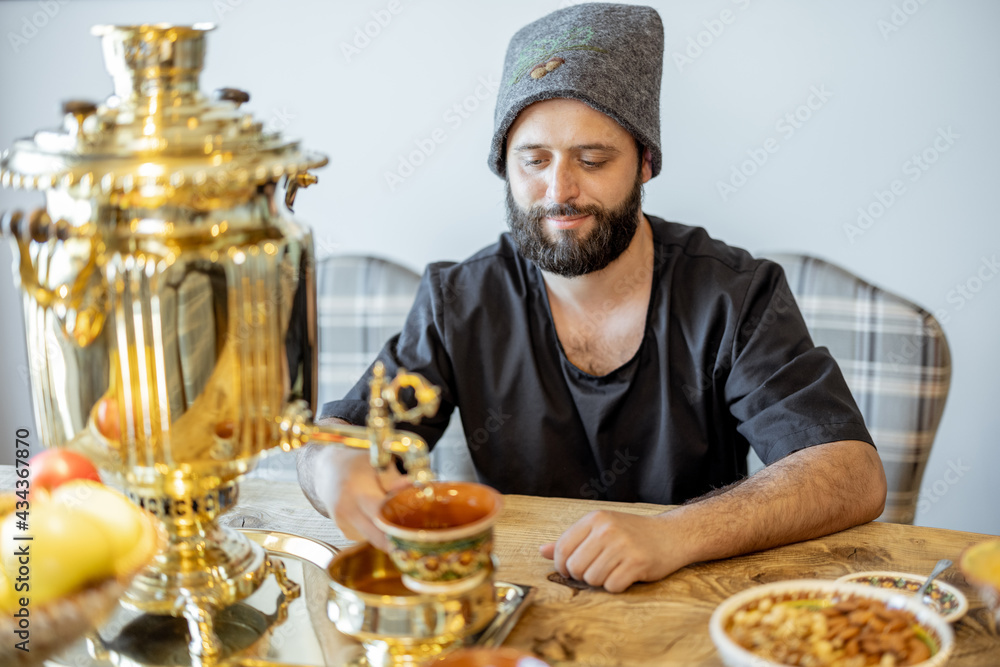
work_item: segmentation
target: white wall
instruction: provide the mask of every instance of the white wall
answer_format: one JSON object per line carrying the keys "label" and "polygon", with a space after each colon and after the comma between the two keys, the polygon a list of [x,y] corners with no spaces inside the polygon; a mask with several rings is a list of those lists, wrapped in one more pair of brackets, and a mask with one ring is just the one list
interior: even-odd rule
{"label": "white wall", "polygon": [[[996,196],[989,196],[998,178],[1000,84],[1000,3],[983,0],[850,0],[803,3],[790,0],[655,1],[666,28],[666,57],[662,92],[663,173],[647,187],[645,211],[707,228],[717,237],[755,251],[788,249],[822,255],[941,314],[954,356],[953,389],[925,479],[919,524],[999,534],[995,481],[1000,465],[1000,413],[993,384],[1000,366],[1000,279],[977,282],[977,273],[993,278],[995,270],[981,266],[1000,254]],[[342,50],[389,0],[346,2],[236,0],[95,2],[0,2],[0,146],[57,121],[58,102],[69,97],[104,98],[111,90],[90,25],[100,23],[215,21],[202,88],[237,86],[251,91],[251,109],[332,158],[318,185],[300,194],[297,212],[316,229],[320,252],[367,252],[388,256],[418,269],[431,260],[463,257],[491,242],[504,229],[502,184],[485,166],[495,96],[479,83],[499,80],[506,41],[517,28],[564,3],[521,0],[483,2],[398,0],[399,13],[349,61]],[[0,273],[3,381],[0,385],[0,460],[8,459],[15,426],[30,424],[27,389],[17,369],[25,360],[18,307],[9,272]],[[897,178],[906,190],[879,219],[852,242],[843,228]],[[716,185],[770,137],[779,147],[743,186],[723,200]],[[391,190],[384,176],[438,127],[446,138],[407,179]],[[903,169],[910,156],[932,146],[941,127],[958,137],[916,181]],[[775,124],[805,102],[814,86],[833,94],[793,135]],[[9,38],[34,18],[44,26],[15,52]],[[707,44],[692,62],[678,68],[673,57],[699,38]],[[35,205],[37,197],[1,192],[0,208]],[[956,285],[980,289],[968,300],[957,298]],[[471,108],[465,119],[448,110],[464,101]],[[60,8],[51,19],[40,15],[44,6]],[[726,9],[729,24],[711,24]]]}

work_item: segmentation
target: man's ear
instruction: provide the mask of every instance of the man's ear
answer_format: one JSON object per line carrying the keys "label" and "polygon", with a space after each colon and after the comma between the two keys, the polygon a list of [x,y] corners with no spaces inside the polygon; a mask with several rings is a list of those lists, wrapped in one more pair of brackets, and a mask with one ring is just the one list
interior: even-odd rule
{"label": "man's ear", "polygon": [[641,171],[642,183],[648,182],[652,177],[652,154],[649,148],[644,148],[643,153]]}

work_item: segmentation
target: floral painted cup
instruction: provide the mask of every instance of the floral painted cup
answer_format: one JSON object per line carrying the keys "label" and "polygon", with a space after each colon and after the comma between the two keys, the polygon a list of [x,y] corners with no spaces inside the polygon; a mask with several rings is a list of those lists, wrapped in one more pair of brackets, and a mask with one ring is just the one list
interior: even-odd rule
{"label": "floral painted cup", "polygon": [[404,585],[419,593],[454,593],[477,585],[492,574],[493,526],[502,508],[502,495],[490,487],[472,482],[432,482],[423,487],[410,486],[389,494],[374,521],[387,536],[390,558],[401,572]]}

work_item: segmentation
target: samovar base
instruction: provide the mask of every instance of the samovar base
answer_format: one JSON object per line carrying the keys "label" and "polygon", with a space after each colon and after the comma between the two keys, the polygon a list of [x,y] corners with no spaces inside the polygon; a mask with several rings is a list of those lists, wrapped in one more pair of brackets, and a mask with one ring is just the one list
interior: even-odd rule
{"label": "samovar base", "polygon": [[[220,525],[217,517],[235,503],[238,496],[238,483],[234,481],[204,491],[168,496],[162,486],[129,490],[129,494],[139,505],[160,518],[168,534],[167,545],[142,572],[137,575],[121,600],[122,607],[141,614],[124,625],[120,635],[108,642],[92,636],[91,655],[121,667],[180,666],[208,667],[236,651],[245,650],[259,625],[261,633],[285,618],[288,602],[299,595],[299,585],[287,579],[282,561],[271,558],[263,548],[234,529]],[[270,623],[246,621],[253,615],[249,610],[239,615],[238,609],[255,610],[239,603],[257,592],[270,575],[274,575],[280,598]],[[151,636],[162,637],[162,641],[148,641]],[[183,489],[199,487],[193,484]]]}
{"label": "samovar base", "polygon": [[266,552],[233,529],[220,525],[214,521],[203,525],[197,534],[187,536],[172,534],[165,549],[155,557],[154,561],[134,579],[123,600],[126,605],[136,610],[156,615],[190,615],[186,610],[192,605],[202,608],[223,608],[241,601],[257,590],[273,568],[268,566]]}
{"label": "samovar base", "polygon": [[261,658],[267,654],[274,631],[288,619],[288,607],[299,595],[300,586],[286,577],[283,562],[266,555],[267,574],[275,574],[275,580],[260,595],[220,608],[188,606],[182,615],[157,614],[139,611],[122,599],[118,609],[103,626],[63,654],[47,663],[52,665],[80,667],[208,667],[225,663],[230,657]]}
{"label": "samovar base", "polygon": [[[126,624],[119,634],[109,641],[92,637],[88,649],[92,657],[103,660],[116,667],[185,667],[217,663],[233,655],[242,654],[255,657],[254,647],[262,644],[275,621],[259,610],[241,602],[217,611],[208,612],[215,653],[210,659],[192,653],[192,620],[182,617],[142,614]],[[203,636],[193,641],[205,640]]]}

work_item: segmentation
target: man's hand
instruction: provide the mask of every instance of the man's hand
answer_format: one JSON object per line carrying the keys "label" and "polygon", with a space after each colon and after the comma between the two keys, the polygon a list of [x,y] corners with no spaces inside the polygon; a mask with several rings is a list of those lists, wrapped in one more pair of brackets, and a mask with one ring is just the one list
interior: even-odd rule
{"label": "man's hand", "polygon": [[386,489],[380,485],[375,471],[369,463],[369,455],[366,451],[340,448],[335,446],[307,445],[299,454],[297,466],[300,485],[307,498],[317,511],[334,520],[347,538],[356,541],[367,541],[384,552],[389,547],[384,534],[373,521],[387,492],[409,483],[405,477],[392,470],[383,477]]}
{"label": "man's hand", "polygon": [[602,586],[609,592],[622,592],[636,581],[656,581],[668,575],[686,564],[676,553],[677,540],[668,535],[671,526],[665,516],[642,516],[610,511],[594,511],[576,522],[555,542],[542,545],[539,550],[542,556],[553,560],[556,568],[563,576],[586,582],[593,586]]}
{"label": "man's hand", "polygon": [[552,559],[561,574],[620,593],[635,581],[654,581],[692,563],[731,557],[830,534],[873,520],[882,513],[886,497],[886,478],[876,449],[861,441],[836,441],[799,450],[741,482],[659,515],[646,517],[607,511],[594,512],[575,523],[556,542],[540,546],[541,556]]}
{"label": "man's hand", "polygon": [[386,551],[388,546],[385,536],[375,525],[373,521],[386,494],[378,482],[377,476],[370,464],[368,455],[363,452],[349,452],[355,455],[341,465],[335,463],[329,467],[336,481],[328,487],[331,491],[339,486],[341,492],[327,502],[330,515],[347,538],[357,541],[368,541],[377,548]]}

